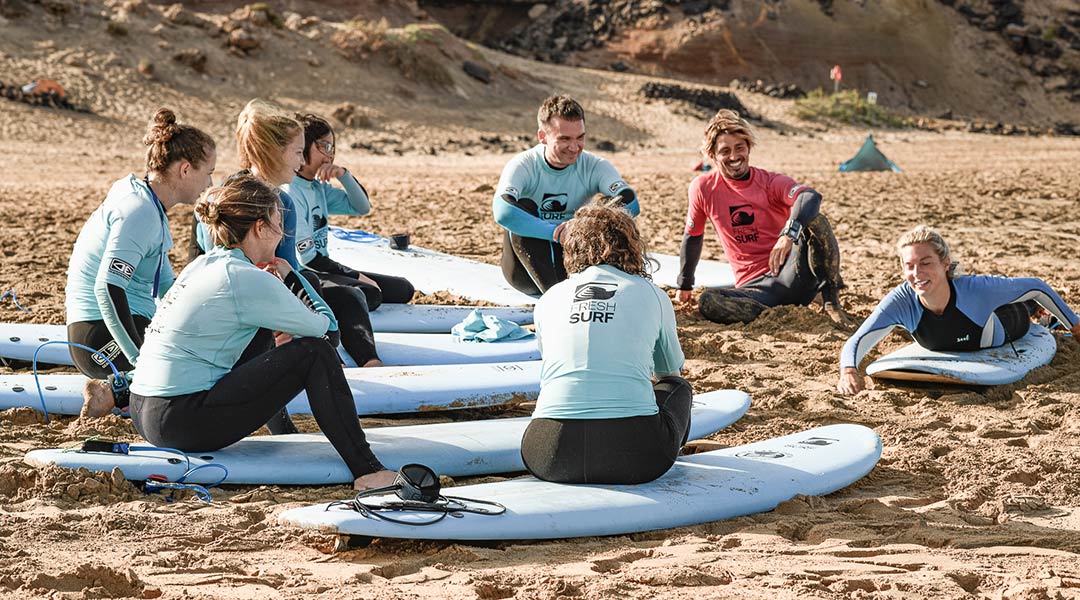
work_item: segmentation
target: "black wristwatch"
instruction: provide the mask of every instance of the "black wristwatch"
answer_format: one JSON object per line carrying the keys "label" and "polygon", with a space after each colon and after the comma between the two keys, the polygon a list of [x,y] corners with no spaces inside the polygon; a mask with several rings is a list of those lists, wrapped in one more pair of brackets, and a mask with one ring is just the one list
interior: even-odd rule
{"label": "black wristwatch", "polygon": [[803,230],[803,225],[799,222],[793,219],[789,219],[780,233],[781,236],[785,236],[793,241],[797,241]]}

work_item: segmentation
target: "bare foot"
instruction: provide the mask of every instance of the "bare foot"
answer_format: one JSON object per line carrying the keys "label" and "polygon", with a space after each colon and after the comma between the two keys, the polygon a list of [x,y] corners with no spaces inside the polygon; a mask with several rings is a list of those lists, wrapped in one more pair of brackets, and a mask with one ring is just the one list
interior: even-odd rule
{"label": "bare foot", "polygon": [[375,358],[377,359],[372,359],[368,361],[361,366],[365,368],[370,367],[379,367],[383,366],[383,362],[379,359]]}
{"label": "bare foot", "polygon": [[83,391],[84,403],[80,416],[83,417],[95,418],[103,416],[111,412],[115,405],[115,398],[110,384],[104,380],[93,379],[87,381],[84,385]]}
{"label": "bare foot", "polygon": [[382,470],[362,476],[356,479],[353,486],[354,490],[361,491],[369,490],[393,485],[397,472],[386,470]]}

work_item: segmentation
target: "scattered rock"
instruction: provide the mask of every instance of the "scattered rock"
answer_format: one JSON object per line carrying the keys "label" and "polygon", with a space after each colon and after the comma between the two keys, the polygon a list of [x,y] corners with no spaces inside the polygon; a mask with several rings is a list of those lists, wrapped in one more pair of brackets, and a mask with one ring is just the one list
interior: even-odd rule
{"label": "scattered rock", "polygon": [[796,99],[805,97],[806,93],[802,88],[795,84],[789,83],[771,83],[758,79],[753,81],[736,78],[729,83],[729,87],[736,89],[767,95],[771,97],[786,99]]}
{"label": "scattered rock", "polygon": [[490,84],[492,80],[491,71],[485,67],[475,62],[466,59],[461,66],[464,72],[473,78],[485,84]]}
{"label": "scattered rock", "polygon": [[180,51],[173,55],[172,59],[179,63],[187,66],[199,73],[206,73],[206,65],[208,58],[206,54],[203,50],[196,48],[189,48]]}
{"label": "scattered rock", "polygon": [[616,152],[616,147],[614,143],[608,140],[601,140],[595,144],[595,148],[600,151],[605,152]]}
{"label": "scattered rock", "polygon": [[641,88],[640,93],[647,98],[680,100],[712,112],[722,109],[729,109],[734,110],[744,117],[756,120],[759,118],[749,111],[734,94],[727,92],[721,92],[700,88],[691,88],[673,84],[663,84],[655,82],[649,82]]}
{"label": "scattered rock", "polygon": [[237,50],[243,53],[247,53],[258,48],[262,42],[253,33],[244,27],[231,30],[227,44],[229,47]]}

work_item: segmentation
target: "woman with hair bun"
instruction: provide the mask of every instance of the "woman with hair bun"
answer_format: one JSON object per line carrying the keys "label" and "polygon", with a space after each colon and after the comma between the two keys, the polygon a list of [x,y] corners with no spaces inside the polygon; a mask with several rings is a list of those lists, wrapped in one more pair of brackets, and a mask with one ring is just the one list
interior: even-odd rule
{"label": "woman with hair bun", "polygon": [[648,482],[669,471],[689,433],[692,392],[690,384],[679,376],[685,359],[677,335],[674,311],[668,295],[649,280],[645,245],[628,211],[615,205],[592,203],[579,209],[563,233],[565,266],[570,277],[548,289],[535,305],[534,318],[542,355],[541,390],[531,422],[523,436],[521,451],[524,464],[532,474],[543,480],[566,483],[633,484]]}
{"label": "woman with hair bun", "polygon": [[[196,211],[215,245],[183,270],[147,330],[141,358],[132,383],[131,416],[137,431],[152,443],[189,452],[212,452],[241,440],[284,409],[300,391],[306,391],[316,421],[355,476],[357,489],[389,485],[394,477],[371,452],[357,417],[353,397],[336,353],[326,336],[337,328],[333,315],[304,277],[299,277],[286,260],[274,255],[282,237],[282,206],[277,192],[252,176],[238,175],[215,190],[212,197],[197,204]],[[293,336],[291,341],[264,352],[251,349],[260,331],[279,331]],[[302,300],[281,282],[304,290]]]}
{"label": "woman with hair bun", "polygon": [[[176,204],[192,204],[210,184],[216,163],[215,140],[194,126],[179,123],[170,109],[162,108],[153,115],[143,142],[147,146],[144,176],[129,175],[114,183],[103,203],[92,213],[76,240],[69,264],[65,296],[68,340],[97,350],[121,371],[132,370],[139,357],[144,331],[156,311],[155,299],[163,297],[173,283],[174,275],[167,253],[173,246],[167,211]],[[88,416],[101,416],[116,406],[123,408],[128,405],[126,376],[116,381],[106,361],[85,350],[71,346],[70,351],[76,367],[91,380],[83,391],[87,401],[82,412]]]}
{"label": "woman with hair bun", "polygon": [[861,359],[895,327],[904,327],[923,348],[940,351],[970,351],[1002,345],[1027,335],[1036,303],[1070,328],[1073,335],[1080,335],[1080,320],[1056,292],[1040,279],[1028,277],[1014,278],[963,274],[940,233],[925,225],[919,225],[899,238],[897,246],[904,282],[889,292],[843,347],[840,358],[840,373],[836,389],[845,395],[853,395],[865,389],[865,379],[857,369]]}

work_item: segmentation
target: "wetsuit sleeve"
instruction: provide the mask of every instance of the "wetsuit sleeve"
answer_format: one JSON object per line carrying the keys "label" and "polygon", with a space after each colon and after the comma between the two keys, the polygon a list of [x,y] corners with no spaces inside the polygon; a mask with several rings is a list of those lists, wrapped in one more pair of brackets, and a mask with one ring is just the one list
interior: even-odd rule
{"label": "wetsuit sleeve", "polygon": [[[1040,279],[1029,277],[1013,278],[989,276],[970,276],[970,290],[962,294],[958,291],[957,307],[970,318],[975,311],[988,314],[1005,304],[1033,300],[1070,328],[1077,324],[1078,316],[1050,286]],[[953,280],[958,284],[968,277]]]}
{"label": "wetsuit sleeve", "polygon": [[703,245],[703,237],[707,216],[704,209],[700,189],[699,181],[695,180],[690,186],[688,193],[688,205],[686,223],[683,239],[680,249],[680,271],[677,281],[679,289],[686,290],[693,289],[695,281],[695,272],[701,256]]}
{"label": "wetsuit sleeve", "polygon": [[597,157],[595,166],[592,170],[592,179],[593,191],[610,197],[617,197],[629,213],[635,217],[640,214],[640,207],[634,190],[624,181],[611,163],[601,158]]}
{"label": "wetsuit sleeve", "polygon": [[798,194],[791,210],[789,218],[798,222],[804,226],[809,225],[810,221],[819,214],[822,197],[819,193],[810,188],[804,188]]}
{"label": "wetsuit sleeve", "polygon": [[297,218],[295,204],[291,197],[287,193],[279,192],[283,207],[282,221],[284,234],[275,251],[275,256],[286,260],[295,271],[301,268],[295,249],[296,222]]}
{"label": "wetsuit sleeve", "polygon": [[[139,354],[139,340],[131,338],[125,325],[125,321],[130,322],[134,332],[133,323],[125,292],[139,264],[152,250],[160,248],[160,239],[154,238],[161,235],[160,217],[155,212],[153,216],[160,221],[150,224],[141,212],[137,211],[129,215],[110,215],[109,238],[106,243],[94,284],[94,291],[98,306],[107,329],[131,364],[135,364]],[[123,298],[122,307],[118,305],[109,287],[117,288]],[[162,269],[167,268],[163,261]]]}
{"label": "wetsuit sleeve", "polygon": [[246,325],[265,328],[298,336],[317,337],[324,335],[336,324],[329,309],[313,290],[303,277],[297,276],[298,282],[307,291],[314,310],[310,309],[279,280],[269,273],[249,268],[239,272],[232,286],[236,299],[238,318]]}
{"label": "wetsuit sleeve", "polygon": [[328,212],[332,214],[339,214],[359,216],[367,215],[371,210],[370,200],[366,191],[351,172],[347,172],[337,179],[344,189],[340,189],[328,184],[322,184],[326,195]]}
{"label": "wetsuit sleeve", "polygon": [[895,327],[902,326],[910,332],[916,329],[922,313],[914,294],[903,284],[890,292],[878,305],[843,347],[840,359],[840,368],[856,368],[868,352],[874,347]]}
{"label": "wetsuit sleeve", "polygon": [[527,167],[518,156],[508,163],[503,172],[493,198],[492,208],[496,222],[505,229],[520,236],[554,241],[553,235],[557,225],[543,220],[539,215],[538,207],[533,200],[521,197],[522,191],[531,177]]}
{"label": "wetsuit sleeve", "polygon": [[677,278],[677,284],[680,290],[689,290],[693,289],[695,280],[694,274],[702,253],[703,247],[703,235],[692,236],[688,234],[684,234],[680,250],[680,272]]}
{"label": "wetsuit sleeve", "polygon": [[668,375],[679,375],[684,364],[685,358],[678,338],[675,313],[671,302],[666,293],[654,285],[652,290],[656,297],[661,315],[660,333],[655,344],[653,354],[653,372],[658,379]]}

